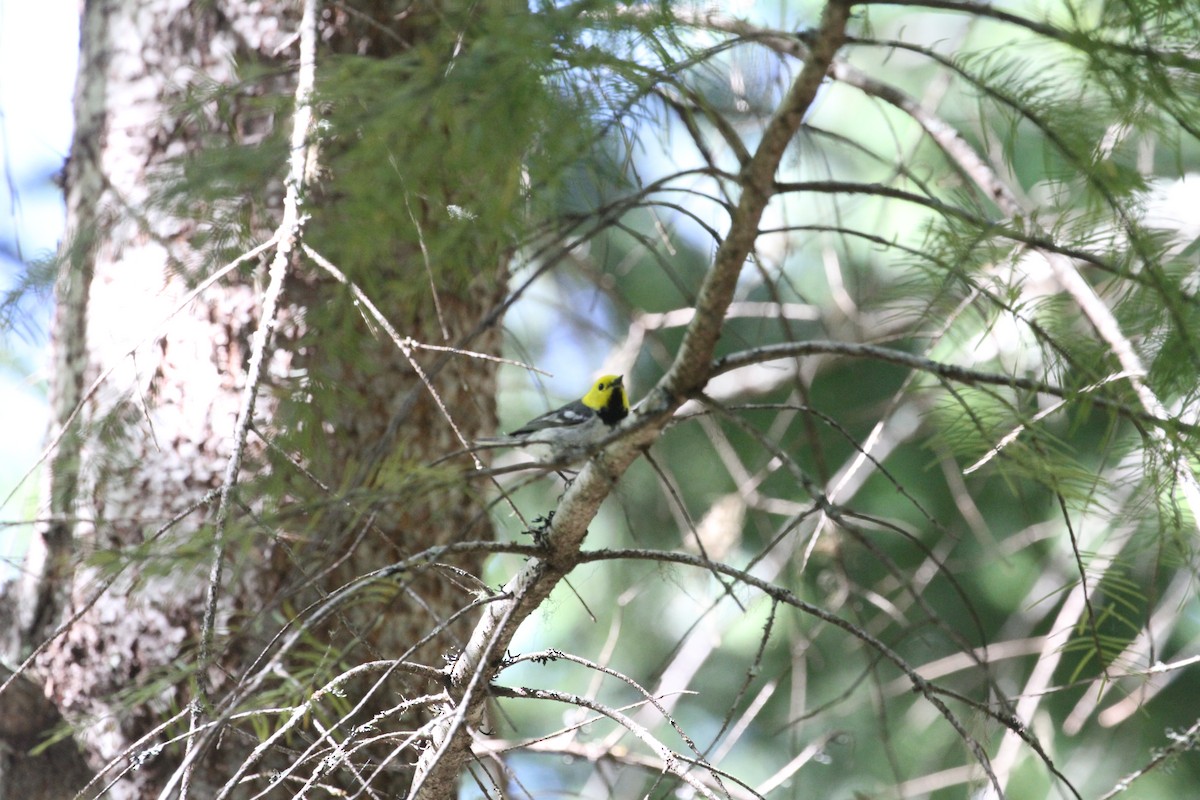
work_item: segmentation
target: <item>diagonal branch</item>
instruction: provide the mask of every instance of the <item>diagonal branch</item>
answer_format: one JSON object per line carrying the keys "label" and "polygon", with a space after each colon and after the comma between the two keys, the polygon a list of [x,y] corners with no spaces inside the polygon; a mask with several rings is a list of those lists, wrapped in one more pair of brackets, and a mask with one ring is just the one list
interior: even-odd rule
{"label": "diagonal branch", "polygon": [[545,554],[530,561],[502,590],[509,599],[489,605],[450,674],[450,695],[456,707],[431,730],[432,742],[419,759],[410,796],[413,800],[444,800],[455,796],[458,777],[471,755],[468,728],[481,720],[486,684],[517,629],[576,564],[587,527],[616,482],[642,450],[654,442],[684,398],[702,388],[710,375],[710,364],[742,266],[753,251],[764,210],[776,191],[775,176],[781,159],[799,129],[843,41],[851,5],[843,0],[834,0],[825,6],[809,57],[769,123],[755,153],[739,178],[742,192],[732,216],[730,227],[700,288],[694,314],[672,366],[622,431],[626,434],[590,461],[565,493],[546,532]]}

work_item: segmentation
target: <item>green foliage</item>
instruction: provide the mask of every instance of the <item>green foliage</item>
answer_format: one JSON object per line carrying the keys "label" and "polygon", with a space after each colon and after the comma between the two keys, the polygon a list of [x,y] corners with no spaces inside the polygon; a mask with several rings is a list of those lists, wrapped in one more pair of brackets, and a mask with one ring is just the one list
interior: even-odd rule
{"label": "green foliage", "polygon": [[181,270],[196,269],[196,274],[184,273],[194,283],[209,275],[213,266],[228,262],[271,234],[268,209],[278,205],[287,156],[287,132],[273,121],[289,117],[293,99],[277,91],[280,77],[278,66],[246,60],[239,64],[239,81],[234,85],[205,79],[202,73],[175,92],[173,112],[181,127],[187,129],[198,143],[183,155],[172,157],[149,176],[150,205],[196,223],[190,231],[190,243],[209,258],[200,265],[171,265]]}
{"label": "green foliage", "polygon": [[[304,200],[305,242],[346,272],[391,316],[428,292],[459,293],[512,276],[511,353],[572,380],[605,367],[650,388],[676,360],[715,251],[731,232],[757,237],[720,325],[719,357],[742,354],[749,365],[713,378],[620,482],[588,532],[585,549],[636,548],[571,565],[572,553],[501,555],[486,568],[489,588],[531,563],[571,572],[506,652],[489,652],[471,692],[531,685],[587,697],[637,718],[637,729],[764,796],[961,796],[980,793],[993,757],[1011,797],[1099,796],[1142,767],[1163,796],[1180,796],[1196,783],[1195,766],[1179,758],[1175,777],[1144,757],[1170,725],[1183,731],[1171,756],[1194,748],[1195,557],[1200,311],[1195,215],[1165,191],[1200,170],[1200,63],[1191,54],[1200,32],[1197,3],[1097,2],[1051,3],[1036,11],[972,3],[934,13],[912,6],[868,8],[788,149],[759,229],[732,232],[746,164],[812,45],[810,8],[786,9],[778,30],[672,6],[594,2],[537,8],[447,7],[414,44],[389,55],[321,55],[316,102],[321,171]],[[260,558],[264,539],[300,564],[312,550],[339,560],[333,537],[368,527],[373,514],[425,510],[462,473],[403,438],[387,459],[336,451],[337,419],[356,420],[391,402],[360,388],[387,385],[399,362],[364,357],[362,310],[346,292],[305,304],[295,351],[324,366],[295,370],[283,408],[263,431],[269,476],[242,486],[247,523],[225,533],[232,561]],[[217,259],[263,236],[263,209],[277,201],[286,148],[278,130],[231,144],[224,133],[289,111],[267,68],[247,63],[239,87],[194,85],[179,101],[184,123],[208,144],[158,186],[155,201],[201,218],[191,240]],[[656,798],[679,792],[649,749],[590,711],[508,697],[492,733],[573,758],[533,792]],[[344,651],[330,643],[325,624],[366,631],[416,584],[350,578],[345,593],[237,617],[236,628],[275,644],[278,631],[296,632],[286,661],[241,707],[300,708],[320,686],[367,658],[358,639]],[[506,472],[491,486],[506,496],[487,509],[501,535],[527,547],[567,490],[551,474],[509,484]],[[107,578],[135,563],[143,581],[196,567],[214,542],[205,528],[183,544],[150,539],[127,552],[97,551],[88,562]],[[287,744],[307,744],[355,708],[357,685],[315,698]],[[115,443],[138,422],[128,406],[87,433]],[[1108,726],[1109,694],[1140,704]],[[160,682],[131,687],[130,702],[151,703]],[[263,740],[281,723],[265,714],[248,722]],[[521,655],[553,647],[590,662]],[[513,369],[502,384],[516,394],[526,373]],[[1154,663],[1179,659],[1165,680]],[[471,584],[481,607],[497,597]]]}
{"label": "green foliage", "polygon": [[480,272],[493,273],[501,253],[513,251],[545,212],[548,195],[558,185],[565,165],[577,159],[588,132],[586,112],[555,91],[546,74],[553,66],[555,41],[561,34],[548,18],[485,10],[468,18],[466,29],[452,23],[440,27],[438,35],[388,59],[342,56],[326,60],[319,80],[326,170],[320,192],[329,211],[313,221],[313,242],[370,292],[426,291],[412,278],[412,261],[423,260],[437,286],[453,290]]}
{"label": "green foliage", "polygon": [[[964,33],[953,14],[876,7],[845,58],[889,89],[897,86],[961,137],[950,143],[980,156],[979,168],[930,141],[929,132],[882,92],[830,80],[776,180],[795,188],[775,198],[734,301],[801,305],[810,315],[796,320],[773,311],[724,321],[722,353],[814,339],[865,342],[930,360],[925,372],[870,359],[801,358],[707,388],[740,425],[709,411],[676,424],[651,452],[667,477],[628,472],[620,493],[621,510],[588,538],[675,551],[711,531],[700,522],[731,492],[747,506],[720,559],[766,576],[872,635],[975,705],[950,703],[966,730],[994,755],[1005,728],[982,711],[1037,696],[1052,725],[1069,716],[1079,695],[1130,694],[1147,679],[1139,672],[1174,649],[1155,638],[1152,656],[1138,645],[1152,619],[1179,621],[1195,609],[1186,595],[1165,602],[1166,585],[1188,580],[1196,530],[1178,468],[1200,464],[1188,419],[1196,399],[1198,342],[1194,227],[1162,209],[1163,185],[1200,167],[1195,131],[1197,4],[1072,3],[1033,12],[983,8]],[[825,731],[845,731],[855,750],[824,749],[838,770],[802,767],[801,792],[843,797],[888,786],[902,794],[960,797],[974,788],[956,784],[939,794],[911,776],[932,776],[964,762],[962,737],[952,733],[875,646],[805,615],[782,611],[769,638],[760,638],[766,600],[747,591],[735,605],[704,571],[638,566],[590,566],[581,590],[601,625],[563,599],[542,633],[582,654],[600,652],[614,629],[638,651],[617,649],[611,664],[650,680],[683,673],[698,696],[675,707],[721,753],[723,724],[745,712],[754,722],[721,765],[760,782]],[[593,280],[607,303],[593,322],[620,343],[630,326],[640,347],[631,384],[651,386],[680,348],[681,328],[637,328],[649,317],[689,306],[738,195],[732,133],[751,149],[783,89],[765,37],[725,38],[710,29],[654,38],[641,54],[646,84],[627,66],[607,95],[621,114],[608,130],[609,157],[566,188],[575,211],[595,206],[621,214],[598,225],[572,271],[557,266],[558,286]],[[1099,741],[1090,727],[1072,741],[1031,726],[1058,766],[1093,759],[1093,749],[1162,740],[1140,722],[1128,721]],[[1010,797],[1069,795],[1032,755],[1011,773]],[[1089,773],[1063,768],[1084,796],[1101,793],[1142,762],[1135,758]],[[1091,607],[1061,626],[1056,616],[1086,579]],[[1164,405],[1152,412],[1128,374],[1131,354],[1145,367],[1145,385]],[[1054,268],[1063,264],[1082,277],[1088,296],[1069,293]],[[1033,684],[1033,667],[1059,657],[1054,684]],[[1011,201],[976,183],[982,168],[1011,189]],[[938,364],[988,374],[983,382],[935,371]],[[583,692],[588,682],[566,669],[552,678]],[[655,791],[624,773],[626,794]],[[1114,326],[1084,307],[1091,298],[1112,315]],[[1148,699],[1142,713],[1151,719],[1165,710]]]}
{"label": "green foliage", "polygon": [[9,336],[14,333],[32,340],[45,323],[31,306],[43,304],[50,298],[55,278],[62,262],[55,256],[46,256],[29,260],[13,282],[0,296],[0,346],[0,369],[14,367],[14,353],[8,341]]}

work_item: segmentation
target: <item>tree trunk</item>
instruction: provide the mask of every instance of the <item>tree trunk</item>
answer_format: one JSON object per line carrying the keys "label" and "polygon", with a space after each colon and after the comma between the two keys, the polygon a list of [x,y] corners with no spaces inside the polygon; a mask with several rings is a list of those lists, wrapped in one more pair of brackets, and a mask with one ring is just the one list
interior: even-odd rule
{"label": "tree trunk", "polygon": [[[184,751],[180,738],[198,685],[206,687],[204,722],[250,707],[296,702],[353,663],[420,658],[435,668],[454,646],[455,626],[438,627],[474,597],[439,569],[411,570],[387,589],[354,598],[311,626],[308,607],[364,573],[441,543],[484,536],[486,521],[470,487],[417,468],[460,446],[409,358],[361,318],[345,289],[307,262],[292,277],[269,365],[270,392],[260,393],[224,547],[212,662],[195,671],[213,547],[214,495],[231,454],[251,335],[259,323],[261,267],[231,271],[177,311],[189,292],[228,260],[215,218],[233,211],[253,220],[239,246],[261,242],[274,225],[287,160],[280,157],[264,202],[245,203],[234,188],[224,198],[166,202],[164,191],[188,163],[212,149],[247,147],[289,125],[291,109],[278,114],[261,100],[289,96],[296,55],[297,4],[276,2],[87,1],[83,12],[76,134],[66,173],[68,230],[53,330],[55,442],[41,527],[16,596],[21,662],[45,642],[22,679],[0,697],[0,721],[12,716],[35,683],[49,703],[20,730],[0,725],[10,759],[30,761],[29,749],[51,732],[59,714],[74,726],[74,741],[97,779],[85,796],[154,798],[177,774]],[[444,280],[409,237],[392,245],[393,261],[374,265],[390,322],[415,340],[495,351],[499,336],[482,323],[504,289],[502,247],[482,248],[475,275]],[[322,15],[321,39],[328,48],[380,58],[404,51],[432,30],[432,15],[407,3],[374,2],[348,14],[340,4]],[[353,725],[408,697],[440,691],[435,682],[394,676],[368,697],[365,683],[350,684],[345,702],[364,706],[345,723],[338,703],[313,708],[311,719],[252,770],[261,777],[286,767],[327,727],[343,740]],[[440,361],[417,353],[441,402],[468,438],[494,427],[493,362],[462,358]],[[198,755],[190,796],[212,797],[278,718],[269,716],[231,724]],[[416,752],[395,746],[402,737],[377,750],[359,751],[355,768],[331,767],[319,777],[324,784],[360,789],[371,757],[391,756],[391,763],[369,781],[384,797],[403,793]],[[83,767],[54,767],[40,761],[45,797],[70,797],[82,786]],[[23,791],[10,762],[0,797],[37,797]],[[337,198],[315,191],[305,211],[317,219]],[[265,776],[236,790],[249,796],[269,785]],[[319,748],[298,779],[308,778],[327,749]],[[238,67],[261,67],[267,77],[245,78]],[[282,650],[280,631],[304,634]],[[462,558],[456,565],[475,572],[478,559]],[[431,193],[455,202],[453,187]],[[455,130],[438,129],[427,135],[454,138]],[[53,747],[41,759],[64,755]]]}

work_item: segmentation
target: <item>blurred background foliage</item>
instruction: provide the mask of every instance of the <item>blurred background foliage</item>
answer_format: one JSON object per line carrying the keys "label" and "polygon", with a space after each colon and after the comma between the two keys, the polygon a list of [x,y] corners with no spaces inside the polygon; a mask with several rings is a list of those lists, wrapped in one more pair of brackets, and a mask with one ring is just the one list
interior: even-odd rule
{"label": "blurred background foliage", "polygon": [[[1127,797],[1188,797],[1200,781],[1196,742],[1200,608],[1196,605],[1195,410],[1200,361],[1198,137],[1200,6],[1193,2],[1033,0],[989,5],[861,4],[839,63],[854,70],[827,81],[788,155],[725,327],[720,354],[819,340],[871,345],[997,377],[973,384],[903,363],[831,353],[780,359],[717,376],[650,452],[627,473],[589,532],[588,546],[698,553],[771,582],[878,640],[939,686],[963,729],[958,732],[881,652],[845,628],[799,613],[724,575],[640,558],[598,559],[579,566],[519,636],[510,657],[554,648],[619,670],[653,694],[742,798],[741,782],[773,797],[964,797],[983,792],[987,780],[963,740],[964,730],[990,754],[1013,799],[1072,796],[1027,744],[1011,745],[997,716],[1017,715],[1082,797],[1107,797],[1124,777],[1154,763]],[[439,285],[452,286],[515,256],[504,326],[507,354],[550,371],[551,379],[510,366],[499,376],[502,429],[572,398],[598,373],[623,372],[636,401],[672,362],[700,282],[727,226],[740,166],[790,82],[822,4],[641,5],[595,1],[517,13],[484,10],[425,45],[435,50],[471,39],[451,71],[419,47],[393,58],[324,60],[320,78],[325,212],[309,221],[309,241],[382,302],[427,287],[427,280],[385,280],[398,243],[425,251]],[[679,788],[636,762],[639,745],[612,724],[571,706],[506,698],[492,722],[495,735],[516,742],[571,732],[513,754],[514,796],[667,797]],[[285,149],[273,133],[249,148],[213,147],[161,189],[164,201],[189,204],[206,218],[214,252],[237,252],[262,231],[249,209],[267,203]],[[495,681],[591,696],[632,716],[681,753],[690,751],[631,685],[563,659],[503,668]],[[1161,406],[1147,409],[1117,355],[1048,264],[1062,253],[1114,318]],[[498,537],[528,544],[527,522],[552,510],[562,483],[518,474],[502,482],[523,520],[496,498],[491,510]],[[239,112],[253,125],[278,112],[268,73],[248,64]],[[499,586],[523,563],[518,556],[494,556],[484,580]],[[311,320],[316,332],[353,319],[341,306]],[[978,183],[980,173],[1007,187],[1015,212]],[[929,130],[954,131],[951,154],[931,140]],[[448,148],[438,129],[474,131]],[[230,90],[193,97],[199,110]]]}
{"label": "blurred background foliage", "polygon": [[[1100,797],[1182,737],[1194,745],[1196,668],[1148,674],[1149,667],[1196,655],[1195,510],[1186,500],[1195,451],[1197,193],[1195,18],[1191,4],[1030,2],[966,8],[860,7],[842,62],[870,80],[826,83],[777,179],[793,187],[771,203],[721,341],[723,354],[805,339],[868,343],[999,376],[997,383],[973,385],[869,358],[809,357],[723,375],[708,387],[716,407],[696,404],[626,476],[589,534],[589,546],[702,552],[783,586],[878,638],[912,665],[978,707],[946,698],[967,731],[1003,766],[1011,798],[1071,796],[1029,747],[1005,755],[1004,728],[979,709],[1027,715],[1030,731],[1083,797]],[[777,796],[964,797],[986,784],[961,737],[886,659],[844,630],[773,605],[759,593],[694,568],[615,559],[588,563],[570,577],[583,602],[564,589],[518,640],[521,652],[553,647],[606,663],[656,693],[703,752],[730,773],[758,788],[779,772]],[[636,397],[660,377],[678,347],[688,305],[723,232],[738,166],[735,135],[749,150],[798,67],[778,52],[815,23],[819,5],[795,3],[737,9],[757,34],[681,5],[673,13],[697,25],[667,38],[652,30],[631,53],[654,79],[628,107],[624,125],[607,129],[602,159],[621,166],[621,177],[583,173],[565,187],[572,215],[629,206],[523,294],[505,321],[512,354],[555,371],[551,383],[514,369],[502,374],[501,414],[509,426],[566,399],[595,372],[625,371]],[[665,795],[653,774],[582,758],[521,757],[541,768],[527,788],[586,796]],[[1162,412],[1149,422],[1115,352],[1047,267],[1046,251],[1068,253],[1144,365]],[[497,680],[597,695],[614,708],[641,699],[629,687],[572,663],[514,666]],[[1018,204],[1016,214],[1002,206],[896,102],[896,91],[953,131]],[[519,740],[578,723],[585,713],[513,699],[502,703]],[[1135,783],[1128,797],[1176,797],[1200,777],[1190,751]],[[559,487],[542,482],[513,493],[525,514],[551,509]],[[601,721],[572,734],[581,742],[634,745]],[[522,524],[497,505],[500,534],[523,540]],[[1063,387],[1064,397],[1004,383],[1004,376]],[[660,716],[643,708],[636,717],[682,748]],[[798,472],[836,504],[836,520],[822,512]],[[488,579],[500,584],[520,560],[498,557]]]}

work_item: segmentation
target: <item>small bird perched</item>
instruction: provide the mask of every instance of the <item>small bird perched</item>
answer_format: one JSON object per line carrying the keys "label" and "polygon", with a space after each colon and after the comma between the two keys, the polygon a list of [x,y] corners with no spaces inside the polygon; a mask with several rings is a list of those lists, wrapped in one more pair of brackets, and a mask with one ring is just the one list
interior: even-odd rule
{"label": "small bird perched", "polygon": [[623,385],[623,376],[606,374],[595,381],[588,392],[581,398],[535,418],[505,436],[480,440],[476,443],[489,447],[541,445],[550,448],[550,461],[558,461],[581,455],[592,445],[606,437],[620,421],[628,415],[630,406]]}

